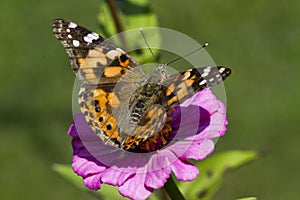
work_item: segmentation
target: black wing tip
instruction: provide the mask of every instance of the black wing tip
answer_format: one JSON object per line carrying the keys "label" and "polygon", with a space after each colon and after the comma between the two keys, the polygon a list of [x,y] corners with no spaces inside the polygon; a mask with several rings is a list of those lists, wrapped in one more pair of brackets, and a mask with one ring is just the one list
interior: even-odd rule
{"label": "black wing tip", "polygon": [[[54,19],[52,23],[53,32],[54,32],[61,29],[61,28],[65,28],[65,29],[71,25],[72,24],[74,29],[76,27],[78,26],[77,23],[75,23],[67,19],[59,18],[56,19]],[[72,27],[72,26],[70,27],[71,29]]]}
{"label": "black wing tip", "polygon": [[218,66],[219,73],[221,74],[223,78],[226,78],[230,76],[232,72],[233,71],[229,68],[224,66]]}
{"label": "black wing tip", "polygon": [[58,34],[61,30],[61,28],[65,25],[63,24],[70,23],[66,20],[62,19],[54,19],[52,23],[52,30],[54,34]]}

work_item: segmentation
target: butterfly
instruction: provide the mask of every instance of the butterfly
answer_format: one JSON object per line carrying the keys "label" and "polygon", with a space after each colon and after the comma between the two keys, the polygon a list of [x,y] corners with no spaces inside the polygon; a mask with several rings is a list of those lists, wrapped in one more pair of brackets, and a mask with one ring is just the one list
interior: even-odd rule
{"label": "butterfly", "polygon": [[148,140],[155,137],[155,135],[163,130],[168,119],[168,114],[172,107],[183,102],[192,96],[197,92],[209,87],[217,85],[227,78],[232,73],[229,68],[221,66],[210,66],[190,69],[182,72],[169,75],[166,75],[166,64],[157,66],[151,74],[146,74],[143,68],[124,51],[99,35],[73,22],[62,19],[57,19],[53,21],[53,33],[63,46],[67,53],[73,70],[81,85],[78,97],[78,103],[81,111],[84,115],[88,125],[101,139],[104,143],[124,150],[133,151],[139,149]]}

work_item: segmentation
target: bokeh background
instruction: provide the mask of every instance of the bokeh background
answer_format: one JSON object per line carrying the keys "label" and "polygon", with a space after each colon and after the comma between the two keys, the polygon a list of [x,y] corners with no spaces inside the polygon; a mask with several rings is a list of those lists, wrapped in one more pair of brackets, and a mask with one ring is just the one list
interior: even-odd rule
{"label": "bokeh background", "polygon": [[[274,200],[289,199],[298,199],[300,180],[298,173],[300,166],[299,128],[300,118],[299,113],[300,37],[300,1],[294,0],[281,1],[267,0],[215,0],[207,1],[201,0],[169,1],[151,0],[151,4],[158,17],[161,26],[179,31],[188,35],[198,41],[207,41],[211,44],[207,49],[217,64],[229,66],[233,69],[233,75],[226,83],[228,114],[229,124],[227,134],[217,144],[217,152],[232,149],[253,149],[265,152],[267,156],[242,168],[227,176],[221,189],[213,199],[233,199],[244,196],[256,196],[260,199]],[[66,132],[72,120],[71,96],[74,79],[67,57],[62,47],[54,37],[51,29],[52,19],[60,17],[71,19],[92,29],[96,29],[100,2],[96,0],[83,1],[75,0],[29,0],[25,1],[15,0],[0,0],[0,7],[0,126],[1,141],[0,150],[0,199],[45,199],[94,199],[90,195],[79,190],[54,172],[51,168],[53,163],[71,163],[71,138],[67,136]]]}

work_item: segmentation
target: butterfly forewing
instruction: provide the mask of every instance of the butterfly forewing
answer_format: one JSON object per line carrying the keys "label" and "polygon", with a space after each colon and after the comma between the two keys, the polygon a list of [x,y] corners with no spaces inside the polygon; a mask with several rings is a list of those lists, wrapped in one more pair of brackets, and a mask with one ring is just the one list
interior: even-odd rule
{"label": "butterfly forewing", "polygon": [[124,75],[129,69],[137,66],[137,63],[128,56],[122,49],[118,48],[110,42],[104,39],[96,33],[89,30],[68,20],[60,19],[56,19],[53,23],[53,32],[55,36],[62,44],[68,54],[71,66],[77,77],[82,82],[96,84],[117,82],[123,73]]}

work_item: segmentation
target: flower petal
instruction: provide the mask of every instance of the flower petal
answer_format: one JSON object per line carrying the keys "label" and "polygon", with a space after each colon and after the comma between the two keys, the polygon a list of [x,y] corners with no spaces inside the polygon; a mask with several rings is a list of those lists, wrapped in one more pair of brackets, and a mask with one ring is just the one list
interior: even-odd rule
{"label": "flower petal", "polygon": [[73,137],[77,137],[78,135],[74,122],[73,122],[69,128],[68,131],[68,135],[72,136]]}
{"label": "flower petal", "polygon": [[213,152],[214,148],[214,143],[213,141],[209,139],[204,139],[206,140],[198,141],[194,141],[190,146],[188,150],[182,155],[181,154],[181,159],[187,160],[188,159],[192,159],[190,158],[197,160],[201,160],[205,158]]}
{"label": "flower petal", "polygon": [[120,185],[124,184],[124,183],[129,177],[133,175],[132,173],[124,172],[123,171],[111,168],[109,168],[102,173],[102,177],[101,181],[104,183],[116,186],[120,186]]}
{"label": "flower petal", "polygon": [[177,179],[183,181],[191,181],[195,179],[199,173],[199,170],[193,165],[189,162],[185,160],[177,159],[178,160],[173,163],[172,164],[172,170],[174,173]]}
{"label": "flower petal", "polygon": [[163,187],[165,183],[170,176],[171,172],[171,167],[169,162],[168,161],[168,157],[163,154],[165,153],[160,153],[162,154],[156,154],[151,157],[147,166],[147,174],[145,182],[145,185],[151,188],[159,188]]}
{"label": "flower petal", "polygon": [[94,174],[96,175],[87,176],[89,177],[84,177],[83,181],[85,186],[91,189],[96,190],[100,189],[101,185],[101,180],[100,182],[101,176],[101,174]]}
{"label": "flower petal", "polygon": [[153,191],[153,188],[150,188],[144,185],[145,180],[147,172],[144,173],[138,173],[134,176],[126,181],[123,185],[119,187],[119,192],[124,196],[132,199],[136,199],[140,200],[141,199],[145,199],[149,197]]}
{"label": "flower petal", "polygon": [[98,160],[93,159],[89,159],[80,157],[76,155],[73,156],[72,168],[77,175],[84,177],[88,176],[92,174],[97,174],[102,172],[108,168],[97,161]]}
{"label": "flower petal", "polygon": [[158,189],[163,187],[167,180],[170,176],[171,170],[171,168],[165,168],[167,169],[163,169],[152,172],[148,172],[147,175],[145,182],[145,185],[152,188]]}

